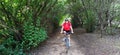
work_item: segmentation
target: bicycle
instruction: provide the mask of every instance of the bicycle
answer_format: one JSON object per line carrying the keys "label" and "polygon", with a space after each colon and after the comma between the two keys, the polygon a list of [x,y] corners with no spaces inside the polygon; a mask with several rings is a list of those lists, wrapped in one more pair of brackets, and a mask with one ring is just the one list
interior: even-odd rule
{"label": "bicycle", "polygon": [[66,53],[68,53],[68,51],[70,48],[70,41],[68,37],[69,34],[72,34],[70,33],[66,33],[68,32],[64,33],[65,34],[63,42],[64,40],[66,47]]}

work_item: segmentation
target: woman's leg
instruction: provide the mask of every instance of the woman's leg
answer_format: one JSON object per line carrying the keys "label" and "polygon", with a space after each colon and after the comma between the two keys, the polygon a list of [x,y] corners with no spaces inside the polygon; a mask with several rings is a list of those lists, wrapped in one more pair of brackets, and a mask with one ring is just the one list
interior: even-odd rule
{"label": "woman's leg", "polygon": [[66,31],[63,31],[64,37],[63,36],[63,41],[65,41]]}

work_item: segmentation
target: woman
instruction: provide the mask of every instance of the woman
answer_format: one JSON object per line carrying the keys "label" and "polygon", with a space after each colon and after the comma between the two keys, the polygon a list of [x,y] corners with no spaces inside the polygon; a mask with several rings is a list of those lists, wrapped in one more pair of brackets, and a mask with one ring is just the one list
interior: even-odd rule
{"label": "woman", "polygon": [[59,33],[63,33],[66,34],[67,33],[68,34],[69,42],[69,47],[70,45],[70,34],[73,33],[73,30],[71,22],[67,19],[65,19],[65,21],[62,25],[61,32]]}

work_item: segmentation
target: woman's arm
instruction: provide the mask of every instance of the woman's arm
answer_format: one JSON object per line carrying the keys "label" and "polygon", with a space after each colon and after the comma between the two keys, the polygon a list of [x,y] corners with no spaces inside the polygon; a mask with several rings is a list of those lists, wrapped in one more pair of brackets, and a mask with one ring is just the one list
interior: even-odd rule
{"label": "woman's arm", "polygon": [[74,33],[73,30],[72,26],[70,26],[71,30],[71,33]]}
{"label": "woman's arm", "polygon": [[59,33],[63,33],[63,27],[62,25],[61,32]]}

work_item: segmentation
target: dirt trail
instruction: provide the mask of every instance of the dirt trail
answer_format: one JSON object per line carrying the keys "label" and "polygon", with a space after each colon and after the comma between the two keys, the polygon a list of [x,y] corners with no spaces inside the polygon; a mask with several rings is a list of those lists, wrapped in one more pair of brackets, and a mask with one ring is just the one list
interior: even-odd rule
{"label": "dirt trail", "polygon": [[120,35],[110,36],[105,36],[102,38],[100,38],[100,34],[86,33],[82,33],[81,31],[83,30],[79,29],[75,29],[74,33],[75,32],[71,37],[71,46],[69,50],[68,54],[65,53],[66,49],[65,48],[64,42],[62,42],[63,35],[58,33],[55,35],[54,36],[54,37],[48,39],[45,43],[38,47],[30,51],[29,53],[33,55],[116,55],[120,55]]}

